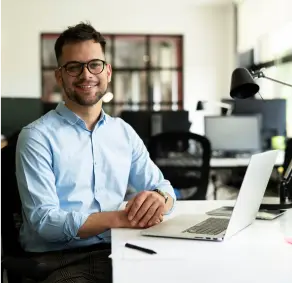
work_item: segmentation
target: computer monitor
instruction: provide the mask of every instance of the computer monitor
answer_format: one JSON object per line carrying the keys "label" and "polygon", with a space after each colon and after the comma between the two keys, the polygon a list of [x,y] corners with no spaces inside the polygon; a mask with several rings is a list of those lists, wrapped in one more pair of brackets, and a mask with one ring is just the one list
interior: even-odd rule
{"label": "computer monitor", "polygon": [[122,111],[120,117],[121,118],[131,126],[145,143],[148,142],[149,136],[150,138],[151,124],[150,115],[149,111]]}
{"label": "computer monitor", "polygon": [[43,102],[42,105],[42,114],[44,115],[52,110],[55,110],[58,105],[58,103],[56,102]]}
{"label": "computer monitor", "polygon": [[225,99],[221,100],[226,103],[232,103],[233,107],[232,115],[247,115],[262,114],[262,128],[261,135],[262,139],[263,147],[266,150],[271,148],[271,138],[274,136],[286,136],[286,99],[253,99],[235,100]]}
{"label": "computer monitor", "polygon": [[210,140],[211,146],[213,152],[217,152],[223,156],[228,155],[253,154],[261,151],[261,141],[260,137],[261,119],[258,115],[252,116],[205,116],[205,136]]}
{"label": "computer monitor", "polygon": [[238,67],[246,68],[248,69],[252,67],[254,65],[255,61],[255,54],[254,49],[250,49],[246,51],[238,54],[237,57],[237,63]]}
{"label": "computer monitor", "polygon": [[189,131],[191,123],[189,121],[189,116],[188,111],[183,110],[175,111],[170,111],[164,110],[166,111],[121,111],[121,118],[126,122],[131,125],[144,142],[148,143],[150,137],[158,134],[163,132],[184,131]]}
{"label": "computer monitor", "polygon": [[38,119],[42,114],[42,101],[38,98],[10,98],[2,97],[1,100],[1,134],[8,138],[13,135],[20,130],[25,126]]}
{"label": "computer monitor", "polygon": [[160,133],[167,132],[179,131],[188,132],[190,128],[191,124],[189,121],[189,115],[188,111],[183,110],[177,111],[169,111],[163,110],[165,111],[155,111],[151,112],[151,136],[156,135]]}

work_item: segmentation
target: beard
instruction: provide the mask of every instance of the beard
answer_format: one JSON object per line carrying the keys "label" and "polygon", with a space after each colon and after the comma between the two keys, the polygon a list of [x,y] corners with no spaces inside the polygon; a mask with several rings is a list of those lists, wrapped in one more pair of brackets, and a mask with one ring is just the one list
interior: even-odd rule
{"label": "beard", "polygon": [[[66,86],[66,85],[63,80],[63,88],[64,92],[68,99],[82,106],[92,106],[98,103],[103,97],[106,93],[108,88],[108,82],[102,84],[100,81],[97,85],[98,89],[94,94],[94,95],[86,93],[80,93],[73,88]],[[77,84],[82,84],[83,82],[81,81]]]}

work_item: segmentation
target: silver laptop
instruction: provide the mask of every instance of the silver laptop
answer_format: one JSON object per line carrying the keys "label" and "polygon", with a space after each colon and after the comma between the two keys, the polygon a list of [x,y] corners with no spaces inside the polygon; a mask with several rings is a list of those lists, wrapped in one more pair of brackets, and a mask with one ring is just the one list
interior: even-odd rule
{"label": "silver laptop", "polygon": [[234,235],[248,226],[255,220],[274,166],[278,153],[277,149],[266,152],[252,155],[232,213],[230,217],[210,216],[206,214],[199,215],[193,214],[185,214],[176,216],[158,225],[145,229],[140,233],[144,236],[175,238],[217,241],[221,241]]}

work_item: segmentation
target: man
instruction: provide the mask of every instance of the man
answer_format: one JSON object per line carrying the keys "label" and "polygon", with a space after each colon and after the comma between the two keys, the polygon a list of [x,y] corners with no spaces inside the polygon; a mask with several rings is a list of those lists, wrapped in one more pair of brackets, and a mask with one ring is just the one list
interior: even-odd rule
{"label": "man", "polygon": [[[55,52],[59,68],[55,72],[56,79],[63,92],[64,103],[60,103],[55,110],[48,113],[36,121],[23,128],[19,136],[16,154],[16,174],[23,207],[23,217],[24,221],[20,234],[21,245],[36,260],[47,263],[53,271],[45,282],[111,282],[111,264],[108,258],[110,251],[110,228],[143,228],[155,225],[162,221],[163,215],[171,212],[175,201],[175,195],[172,187],[152,161],[142,141],[131,127],[119,118],[113,118],[102,111],[102,99],[111,80],[112,70],[105,58],[105,38],[90,25],[81,23],[64,31],[56,41]],[[141,191],[129,202],[125,210],[118,210],[124,199],[128,184]]]}

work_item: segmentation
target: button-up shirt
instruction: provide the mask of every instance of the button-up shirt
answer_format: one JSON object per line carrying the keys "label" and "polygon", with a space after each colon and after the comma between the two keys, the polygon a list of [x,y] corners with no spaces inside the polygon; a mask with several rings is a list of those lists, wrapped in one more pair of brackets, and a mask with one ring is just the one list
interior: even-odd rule
{"label": "button-up shirt", "polygon": [[23,223],[20,233],[20,241],[25,251],[40,252],[92,245],[97,243],[110,241],[110,230],[98,235],[84,239],[77,237],[78,231],[91,213],[118,210],[124,200],[128,186],[134,187],[137,191],[159,189],[170,194],[175,201],[174,191],[169,181],[165,180],[161,172],[149,157],[148,152],[143,142],[130,125],[120,118],[111,117],[102,111],[100,119],[92,131],[88,130],[84,121],[64,105],[64,103],[60,103],[55,110],[49,112],[34,122],[23,128],[19,136],[16,151],[16,175],[23,208]]}

